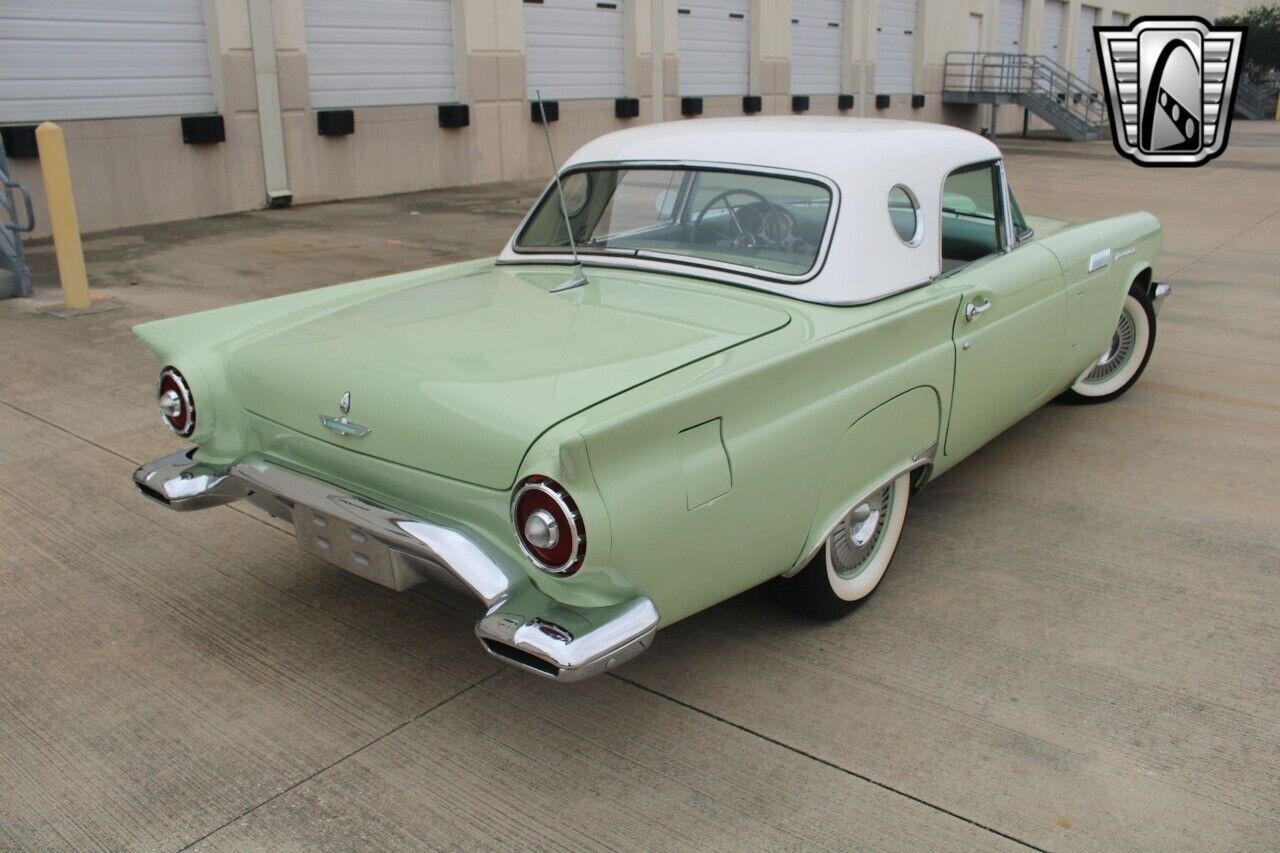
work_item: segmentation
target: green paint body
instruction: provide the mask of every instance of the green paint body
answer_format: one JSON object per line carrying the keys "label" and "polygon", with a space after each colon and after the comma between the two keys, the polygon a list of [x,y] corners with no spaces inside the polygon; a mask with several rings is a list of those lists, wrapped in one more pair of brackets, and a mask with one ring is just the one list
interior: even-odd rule
{"label": "green paint body", "polygon": [[[935,477],[1064,389],[1106,349],[1131,283],[1149,273],[1163,235],[1153,216],[1138,213],[1078,226],[1031,216],[1035,238],[918,288],[858,307],[820,305],[694,278],[588,267],[589,286],[552,294],[569,268],[475,261],[337,286],[140,325],[135,332],[161,360],[182,370],[192,387],[197,409],[196,459],[216,465],[259,455],[418,517],[460,522],[522,567],[542,591],[569,605],[599,606],[647,594],[667,625],[789,570],[813,553],[842,512],[936,442]],[[549,577],[521,555],[508,508],[514,484],[534,473],[549,475],[568,488],[584,514],[588,541],[585,566],[570,578]],[[335,435],[320,424],[349,390],[352,420],[373,430],[365,439]],[[1087,273],[1089,257],[1102,248],[1126,254],[1103,269]],[[986,314],[969,323],[963,306],[976,299],[993,303]]]}

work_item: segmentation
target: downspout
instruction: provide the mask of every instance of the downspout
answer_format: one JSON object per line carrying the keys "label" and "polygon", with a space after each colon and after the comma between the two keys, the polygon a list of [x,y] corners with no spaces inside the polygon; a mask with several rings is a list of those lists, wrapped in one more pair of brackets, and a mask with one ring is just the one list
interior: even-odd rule
{"label": "downspout", "polygon": [[267,203],[272,207],[288,206],[293,198],[289,186],[283,131],[276,52],[276,46],[270,0],[248,0],[249,20],[257,99]]}

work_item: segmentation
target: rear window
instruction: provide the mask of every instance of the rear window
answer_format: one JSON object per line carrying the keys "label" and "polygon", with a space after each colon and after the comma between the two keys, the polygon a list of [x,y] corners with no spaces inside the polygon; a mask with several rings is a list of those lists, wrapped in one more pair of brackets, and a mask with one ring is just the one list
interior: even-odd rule
{"label": "rear window", "polygon": [[575,170],[562,177],[566,212],[553,188],[543,197],[513,246],[517,252],[569,252],[566,213],[580,253],[616,254],[698,264],[743,267],[751,271],[789,277],[803,276],[815,267],[824,240],[833,202],[831,190],[819,181],[795,177],[696,167],[613,166]]}

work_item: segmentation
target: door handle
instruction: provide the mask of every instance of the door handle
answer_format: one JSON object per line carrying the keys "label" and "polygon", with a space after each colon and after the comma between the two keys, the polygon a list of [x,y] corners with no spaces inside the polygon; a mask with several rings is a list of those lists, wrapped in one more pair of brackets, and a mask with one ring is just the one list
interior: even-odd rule
{"label": "door handle", "polygon": [[990,309],[992,304],[989,300],[982,303],[970,302],[966,305],[964,315],[967,322],[972,322],[978,317]]}

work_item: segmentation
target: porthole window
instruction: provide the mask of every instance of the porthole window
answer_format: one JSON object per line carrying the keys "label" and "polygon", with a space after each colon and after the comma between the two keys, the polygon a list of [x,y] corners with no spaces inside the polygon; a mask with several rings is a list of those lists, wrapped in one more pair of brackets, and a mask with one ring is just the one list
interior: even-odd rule
{"label": "porthole window", "polygon": [[592,175],[587,172],[575,172],[561,179],[561,186],[568,215],[571,219],[576,218],[582,213],[588,202],[592,187]]}
{"label": "porthole window", "polygon": [[923,221],[918,200],[908,188],[900,184],[891,189],[888,198],[888,212],[893,229],[901,241],[908,246],[913,247],[919,246],[923,235]]}

